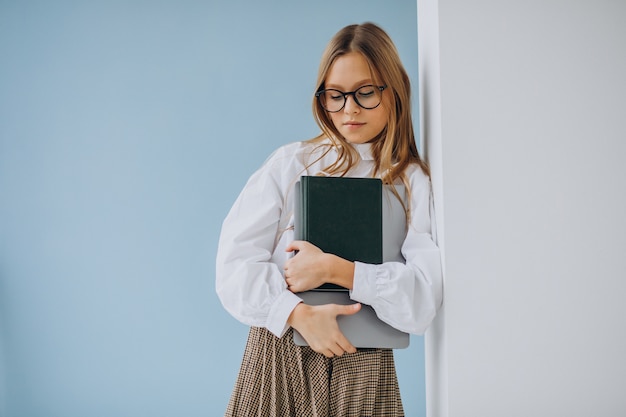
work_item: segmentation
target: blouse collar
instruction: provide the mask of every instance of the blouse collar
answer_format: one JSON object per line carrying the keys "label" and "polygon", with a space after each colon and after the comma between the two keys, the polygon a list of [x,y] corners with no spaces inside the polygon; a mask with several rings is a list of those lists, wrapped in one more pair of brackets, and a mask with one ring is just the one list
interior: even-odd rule
{"label": "blouse collar", "polygon": [[368,143],[362,143],[358,144],[351,144],[351,145],[359,154],[362,160],[366,161],[367,160],[372,160],[374,159],[372,153],[372,144]]}

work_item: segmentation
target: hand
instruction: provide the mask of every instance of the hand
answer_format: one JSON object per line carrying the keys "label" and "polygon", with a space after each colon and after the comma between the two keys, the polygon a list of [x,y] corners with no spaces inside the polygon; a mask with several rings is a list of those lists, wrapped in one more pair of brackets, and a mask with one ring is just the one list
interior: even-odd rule
{"label": "hand", "polygon": [[284,266],[284,274],[288,289],[294,293],[302,292],[316,288],[328,281],[329,273],[326,267],[327,263],[327,255],[320,249],[311,243],[304,241],[295,241],[286,247],[286,252],[298,251],[296,255],[289,259]]}
{"label": "hand", "polygon": [[300,302],[292,312],[288,320],[288,324],[299,332],[314,351],[322,354],[327,357],[340,356],[346,353],[355,353],[356,349],[344,335],[340,330],[337,321],[337,315],[351,315],[357,313],[361,308],[361,304],[341,305],[331,304],[316,306],[311,306]]}

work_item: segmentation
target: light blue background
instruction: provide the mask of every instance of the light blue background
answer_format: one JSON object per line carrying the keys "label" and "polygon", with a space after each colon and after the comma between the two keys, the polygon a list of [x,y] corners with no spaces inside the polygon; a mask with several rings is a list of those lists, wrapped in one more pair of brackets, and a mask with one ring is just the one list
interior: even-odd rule
{"label": "light blue background", "polygon": [[[214,256],[221,221],[250,174],[281,144],[314,136],[318,131],[311,116],[310,105],[320,55],[328,39],[343,25],[371,20],[381,24],[393,37],[417,89],[416,0],[290,1],[99,1],[0,1],[0,8],[0,415],[8,417],[217,416],[223,413],[239,366],[248,329],[224,312],[214,292]],[[423,338],[413,336],[411,348],[395,353],[407,416],[424,416]]]}

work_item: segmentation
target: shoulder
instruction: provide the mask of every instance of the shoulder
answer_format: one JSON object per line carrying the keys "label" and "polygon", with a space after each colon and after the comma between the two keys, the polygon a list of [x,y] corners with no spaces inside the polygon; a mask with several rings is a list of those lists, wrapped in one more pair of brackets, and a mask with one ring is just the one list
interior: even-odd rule
{"label": "shoulder", "polygon": [[290,143],[281,146],[271,153],[262,166],[269,169],[286,169],[291,168],[300,169],[309,164],[311,160],[314,160],[323,155],[328,148],[326,142],[297,141]]}
{"label": "shoulder", "polygon": [[430,188],[430,178],[424,171],[417,163],[411,163],[407,168],[405,172],[407,178],[410,185],[412,189],[426,188]]}
{"label": "shoulder", "polygon": [[257,187],[263,189],[277,189],[281,194],[286,195],[298,178],[306,172],[312,161],[320,158],[317,156],[323,153],[318,144],[307,141],[300,141],[286,144],[281,146],[272,152],[261,165],[252,175],[248,181],[247,188]]}
{"label": "shoulder", "polygon": [[271,153],[266,162],[267,163],[274,163],[288,161],[299,156],[300,155],[307,152],[309,146],[307,146],[307,142],[301,141],[297,141],[299,142],[294,142],[283,145],[278,148]]}

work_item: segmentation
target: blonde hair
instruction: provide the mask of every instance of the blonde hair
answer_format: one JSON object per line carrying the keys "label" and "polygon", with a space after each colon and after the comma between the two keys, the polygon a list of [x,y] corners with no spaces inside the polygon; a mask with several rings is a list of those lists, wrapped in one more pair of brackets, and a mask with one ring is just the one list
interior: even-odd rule
{"label": "blonde hair", "polygon": [[[372,140],[372,152],[375,164],[373,175],[381,178],[384,184],[393,184],[398,180],[406,184],[405,170],[412,162],[418,165],[429,176],[429,167],[420,157],[416,146],[411,113],[411,90],[409,78],[402,64],[396,47],[386,32],[374,23],[367,22],[359,25],[349,25],[340,30],[330,41],[323,54],[318,73],[316,91],[322,90],[329,71],[336,59],[348,53],[355,52],[361,53],[368,63],[375,82],[388,87],[383,92],[384,102],[389,108],[387,125],[379,135]],[[309,141],[315,143],[320,143],[327,137],[332,143],[327,152],[332,148],[337,149],[338,157],[334,163],[324,169],[326,174],[344,176],[357,161],[358,155],[338,131],[327,113],[315,97],[312,105],[314,117],[322,132],[319,136]]]}

